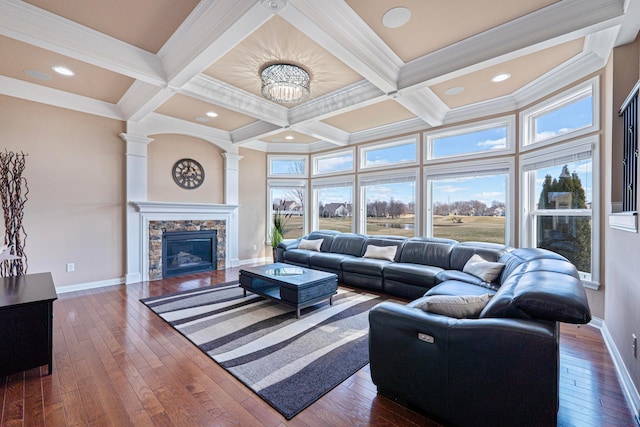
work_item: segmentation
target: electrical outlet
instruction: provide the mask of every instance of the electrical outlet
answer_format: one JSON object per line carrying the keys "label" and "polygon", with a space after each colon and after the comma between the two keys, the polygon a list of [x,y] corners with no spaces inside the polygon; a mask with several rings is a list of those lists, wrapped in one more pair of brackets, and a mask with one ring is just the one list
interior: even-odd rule
{"label": "electrical outlet", "polygon": [[253,251],[256,251],[257,249],[257,245],[254,244],[253,247]]}
{"label": "electrical outlet", "polygon": [[66,266],[66,272],[74,272],[75,270],[75,264],[73,263],[67,263]]}
{"label": "electrical outlet", "polygon": [[637,358],[637,338],[635,334],[632,334],[632,346],[633,354],[634,358]]}

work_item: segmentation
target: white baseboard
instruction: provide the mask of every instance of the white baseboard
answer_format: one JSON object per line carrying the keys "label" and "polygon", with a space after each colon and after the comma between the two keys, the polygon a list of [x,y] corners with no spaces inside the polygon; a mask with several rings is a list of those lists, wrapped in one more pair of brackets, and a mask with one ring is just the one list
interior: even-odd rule
{"label": "white baseboard", "polygon": [[272,261],[272,257],[264,257],[260,258],[257,258],[240,260],[238,265],[240,266],[243,265],[254,264],[271,263]]}
{"label": "white baseboard", "polygon": [[[600,319],[597,319],[601,325],[600,328],[604,341],[613,360],[620,383],[624,394],[633,411],[633,412],[637,417],[640,412],[640,395],[632,379],[614,342],[612,337],[609,332],[604,321]],[[592,321],[591,324],[596,327],[597,322]]]}
{"label": "white baseboard", "polygon": [[116,285],[120,285],[125,283],[125,278],[118,278],[116,279],[112,279],[100,281],[90,282],[73,285],[64,286],[56,287],[56,291],[58,294],[71,292],[92,289]]}

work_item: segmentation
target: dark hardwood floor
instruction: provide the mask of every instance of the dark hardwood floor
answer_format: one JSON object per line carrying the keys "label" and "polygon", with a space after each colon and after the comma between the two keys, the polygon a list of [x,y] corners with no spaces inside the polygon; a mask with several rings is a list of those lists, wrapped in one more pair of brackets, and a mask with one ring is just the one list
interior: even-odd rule
{"label": "dark hardwood floor", "polygon": [[[229,425],[248,426],[360,426],[371,425],[394,426],[434,426],[438,424],[377,394],[366,366],[289,422],[139,302],[141,298],[237,279],[238,268],[221,271],[124,286],[116,286],[64,294],[54,304],[54,368],[52,376],[46,376],[46,366],[0,379],[1,426],[219,426]],[[561,365],[559,426],[636,426],[634,418],[621,391],[612,362],[598,330],[589,326],[561,325]]]}

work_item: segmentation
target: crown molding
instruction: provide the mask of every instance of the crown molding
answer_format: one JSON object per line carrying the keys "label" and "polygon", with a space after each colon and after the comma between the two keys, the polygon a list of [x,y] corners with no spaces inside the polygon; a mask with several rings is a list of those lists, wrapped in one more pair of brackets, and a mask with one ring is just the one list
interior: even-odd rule
{"label": "crown molding", "polygon": [[233,153],[237,153],[237,147],[232,144],[229,132],[223,131],[213,128],[196,124],[183,120],[156,113],[151,113],[142,120],[138,122],[127,122],[127,133],[146,136],[160,134],[180,134],[187,135],[202,139],[215,145],[226,151]]}
{"label": "crown molding", "polygon": [[564,0],[552,5],[424,56],[407,64],[401,71],[398,85],[400,89],[416,86],[423,86],[434,83],[436,79],[452,78],[453,73],[461,74],[472,71],[474,67],[485,66],[518,52],[523,55],[524,49],[543,43],[552,39],[582,36],[594,31],[602,30],[620,24],[623,12],[621,0]]}
{"label": "crown molding", "polygon": [[354,144],[371,141],[377,139],[381,139],[393,137],[404,134],[426,130],[431,127],[420,118],[415,118],[400,122],[352,133],[350,139],[350,144]]}
{"label": "crown molding", "polygon": [[289,125],[288,116],[288,109],[272,102],[232,87],[207,75],[199,74],[192,79],[181,88],[180,92],[198,99],[224,107],[274,124],[283,127]]}
{"label": "crown molding", "polygon": [[161,62],[154,54],[105,35],[97,31],[78,24],[22,1],[12,0],[0,0],[2,11],[0,15],[0,34],[27,43],[124,75],[156,85],[165,85],[165,75]]}
{"label": "crown molding", "polygon": [[45,104],[117,120],[124,120],[123,113],[117,105],[48,87],[4,76],[0,76],[0,94],[14,97]]}
{"label": "crown molding", "polygon": [[316,42],[385,93],[397,91],[397,82],[403,62],[351,8],[342,0],[324,0],[320,2],[313,0],[291,0],[288,7],[283,8],[280,12],[280,16],[308,35]]}

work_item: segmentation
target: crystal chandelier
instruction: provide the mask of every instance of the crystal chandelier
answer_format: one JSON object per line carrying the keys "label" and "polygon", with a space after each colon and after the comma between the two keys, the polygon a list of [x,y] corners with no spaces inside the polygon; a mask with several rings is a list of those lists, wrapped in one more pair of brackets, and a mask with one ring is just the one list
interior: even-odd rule
{"label": "crystal chandelier", "polygon": [[281,104],[294,104],[307,99],[310,93],[310,76],[304,69],[298,66],[290,64],[279,63],[267,66],[261,70],[262,87],[261,91],[264,97],[274,102]]}

